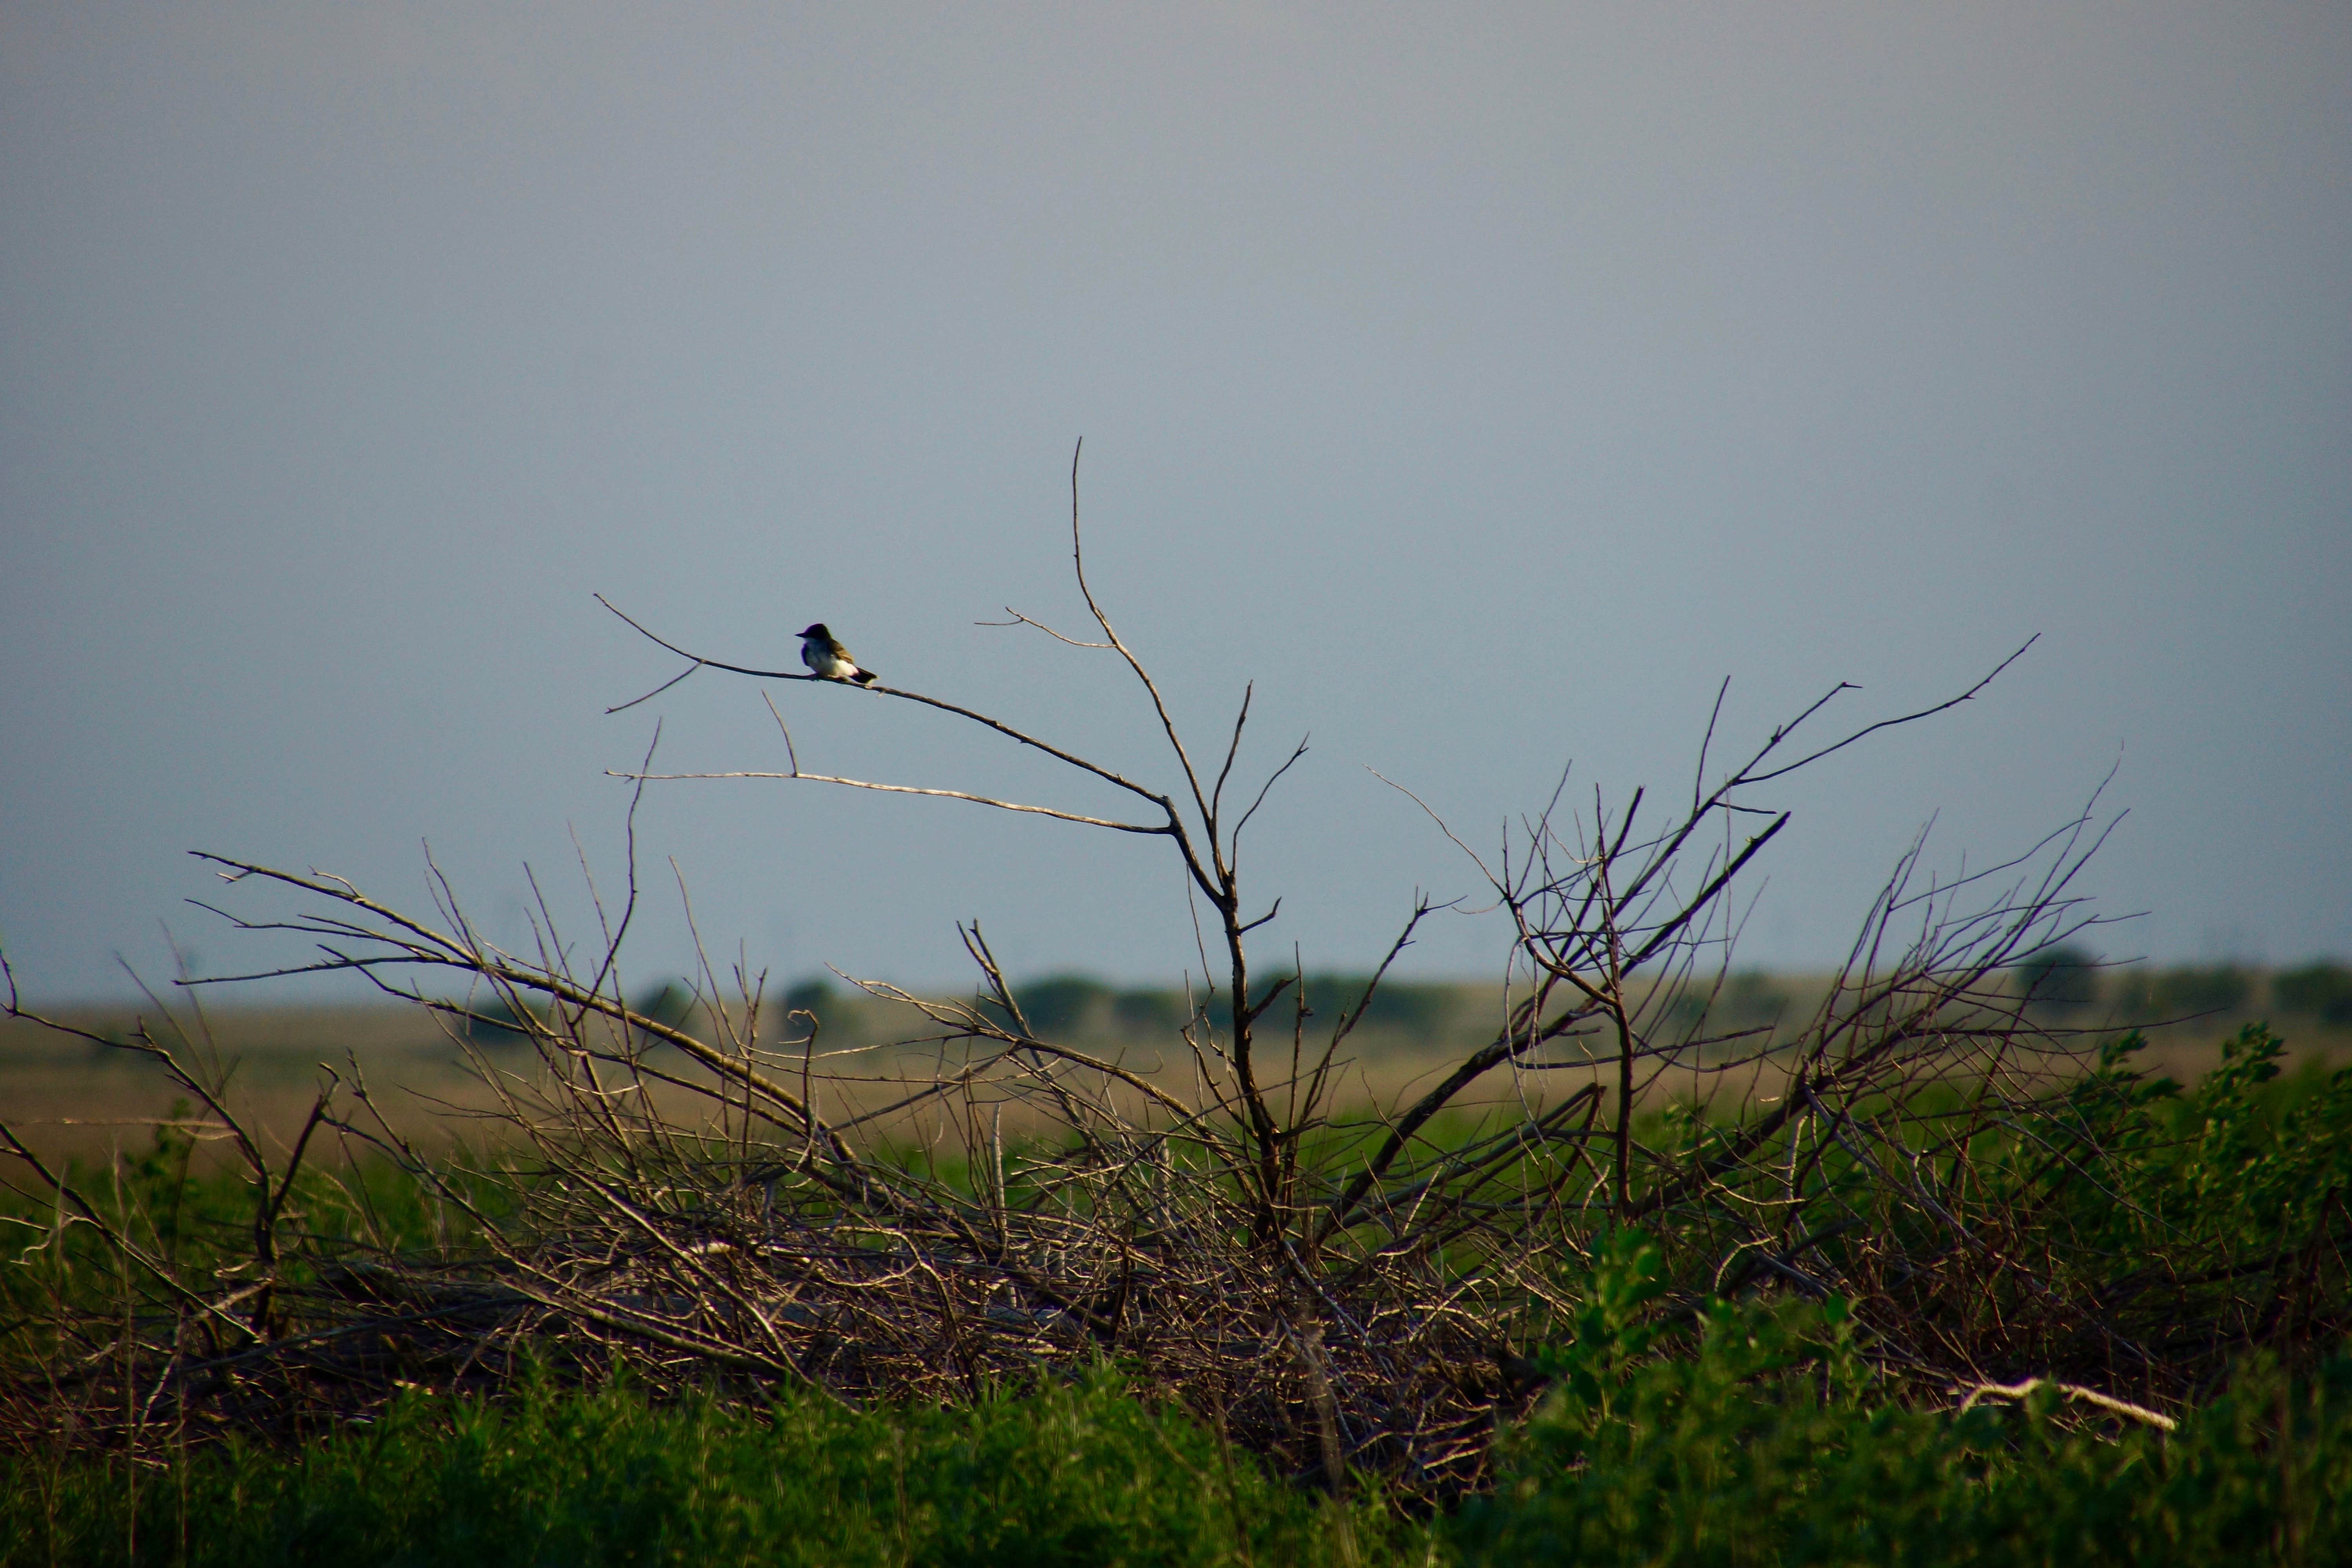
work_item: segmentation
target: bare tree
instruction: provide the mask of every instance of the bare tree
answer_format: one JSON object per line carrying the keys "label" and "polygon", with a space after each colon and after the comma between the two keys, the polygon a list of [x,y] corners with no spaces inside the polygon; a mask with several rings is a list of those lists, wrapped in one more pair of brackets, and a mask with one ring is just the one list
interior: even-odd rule
{"label": "bare tree", "polygon": [[[406,916],[340,878],[209,856],[230,882],[278,888],[305,901],[283,918],[223,914],[242,929],[301,934],[318,956],[256,976],[346,972],[446,1016],[494,1095],[493,1138],[469,1161],[429,1157],[399,1131],[356,1068],[319,1102],[314,1125],[395,1163],[465,1223],[477,1250],[424,1260],[315,1238],[293,1258],[268,1238],[294,1175],[257,1154],[256,1295],[197,1289],[165,1263],[152,1270],[198,1318],[229,1315],[245,1338],[191,1351],[135,1328],[115,1365],[145,1402],[202,1402],[217,1367],[268,1365],[289,1405],[372,1399],[399,1377],[494,1378],[526,1342],[634,1361],[652,1378],[799,1379],[848,1399],[914,1393],[953,1398],[1107,1352],[1304,1476],[1371,1466],[1433,1495],[1475,1479],[1494,1422],[1531,1393],[1516,1350],[1573,1305],[1572,1269],[1603,1229],[1645,1223],[1667,1236],[1681,1303],[1758,1288],[1851,1295],[1869,1318],[1889,1365],[1968,1387],[2131,1360],[2131,1333],[2021,1239],[2023,1216],[1988,1209],[1967,1154],[1985,1126],[2025,1121],[2077,1064],[2078,1041],[2026,1012],[1998,979],[2017,956],[2066,938],[2089,919],[2072,885],[2103,834],[2091,809],[2015,862],[1937,881],[1916,842],[1877,898],[1843,969],[1809,1017],[1783,1026],[1727,1021],[1723,1004],[1744,879],[1790,818],[1759,796],[1801,768],[1973,699],[2024,649],[1950,700],[1801,744],[1844,686],[1803,709],[1728,771],[1711,774],[1720,691],[1685,801],[1566,809],[1566,784],[1478,868],[1511,925],[1513,977],[1495,1035],[1410,1102],[1354,1104],[1341,1092],[1350,1037],[1432,905],[1419,900],[1353,1005],[1318,1020],[1306,1004],[1303,964],[1257,965],[1250,942],[1280,906],[1244,897],[1243,837],[1306,744],[1248,786],[1235,780],[1253,692],[1245,689],[1221,752],[1198,763],[1149,668],[1118,631],[1087,579],[1073,458],[1073,574],[1099,637],[1073,637],[1018,611],[1006,621],[1124,665],[1165,742],[1157,768],[1112,767],[969,706],[883,684],[835,683],[842,700],[908,701],[950,714],[1123,793],[1136,809],[1120,817],[958,790],[803,771],[782,716],[787,770],[683,774],[633,769],[625,893],[579,945],[540,898],[523,952],[486,941],[436,871],[434,918]],[[634,812],[656,781],[754,777],[943,799],[1164,840],[1213,919],[1224,1006],[1195,997],[1175,1068],[1096,1054],[1034,1027],[976,922],[961,931],[980,987],[966,1003],[857,983],[926,1021],[891,1052],[825,1045],[814,1015],[768,1016],[762,975],[703,959],[689,1017],[651,1017],[624,999],[621,951],[639,906]],[[688,665],[626,710],[706,668],[777,681],[817,677],[726,662],[673,642],[607,602],[607,609]],[[472,1047],[464,1033],[485,998],[536,1047],[527,1072]],[[2026,1305],[1987,1325],[1986,1294]]]}

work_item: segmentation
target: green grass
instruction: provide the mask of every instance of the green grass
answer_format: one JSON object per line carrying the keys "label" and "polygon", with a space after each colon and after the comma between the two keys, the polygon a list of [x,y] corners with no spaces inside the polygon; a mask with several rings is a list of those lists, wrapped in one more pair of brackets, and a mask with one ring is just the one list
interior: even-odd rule
{"label": "green grass", "polygon": [[656,1406],[625,1386],[566,1392],[544,1385],[495,1403],[412,1394],[377,1422],[282,1452],[228,1443],[193,1452],[163,1472],[93,1459],[16,1458],[0,1482],[0,1558],[10,1563],[429,1564],[1087,1564],[1338,1563],[1422,1561],[1424,1530],[1389,1519],[1375,1503],[1345,1510],[1271,1478],[1196,1421],[1147,1407],[1108,1379],[987,1400],[971,1408],[851,1412],[814,1393],[788,1397],[762,1413],[706,1403]]}
{"label": "green grass", "polygon": [[1834,1308],[1718,1308],[1696,1354],[1657,1357],[1641,1310],[1654,1284],[1654,1250],[1635,1236],[1609,1249],[1578,1334],[1546,1352],[1559,1384],[1535,1415],[1503,1441],[1500,1486],[1434,1521],[1404,1520],[1367,1482],[1346,1508],[1267,1475],[1196,1420],[1139,1402],[1109,1374],[965,1406],[853,1412],[809,1393],[757,1410],[704,1401],[656,1405],[624,1384],[586,1391],[541,1384],[496,1402],[413,1393],[376,1422],[282,1450],[229,1442],[191,1451],[162,1469],[94,1457],[19,1456],[0,1465],[0,1562],[12,1563],[374,1564],[2208,1564],[2352,1562],[2352,1359],[2340,1357],[2296,1381],[2259,1362],[2169,1436],[2126,1422],[2070,1420],[2054,1394],[1961,1413],[1906,1408],[1884,1398]]}
{"label": "green grass", "polygon": [[1842,1305],[1715,1306],[1695,1352],[1659,1357],[1644,1307],[1659,1289],[1657,1248],[1636,1232],[1607,1244],[1574,1336],[1543,1352],[1558,1382],[1539,1410],[1503,1442],[1501,1484],[1450,1521],[1446,1542],[1464,1563],[1656,1563],[1727,1568],[1790,1564],[2213,1564],[2352,1562],[2352,1358],[2339,1353],[2300,1379],[2259,1358],[2169,1433],[2073,1405],[2046,1384],[2016,1407],[1923,1408],[1890,1400],[1858,1349]]}
{"label": "green grass", "polygon": [[[1186,1413],[1136,1399],[1111,1373],[995,1394],[969,1407],[849,1410],[813,1391],[658,1403],[625,1381],[582,1388],[547,1375],[493,1400],[414,1390],[378,1416],[280,1447],[232,1437],[138,1462],[83,1449],[0,1457],[0,1563],[1270,1563],[2017,1564],[2352,1563],[2352,1346],[2293,1342],[2294,1365],[2246,1357],[2167,1434],[2040,1394],[2022,1404],[1935,1408],[1935,1390],[1886,1383],[1841,1303],[1720,1302],[1671,1328],[1659,1315],[1670,1249],[1633,1232],[1601,1240],[1590,1276],[1563,1283],[1581,1309],[1526,1353],[1552,1381],[1543,1402],[1496,1444],[1495,1486],[1434,1519],[1409,1520],[1371,1477],[1345,1508],[1266,1470]],[[2110,1052],[2101,1076],[2063,1093],[2035,1142],[1985,1148],[1980,1169],[2030,1194],[2071,1132],[2114,1152],[2097,1189],[2062,1184],[2033,1201],[2080,1237],[2084,1268],[2141,1268],[2158,1250],[2196,1268],[2312,1247],[2352,1186],[2352,1073],[2280,1072],[2277,1042],[2252,1027],[2228,1044],[2219,1069],[2186,1089],[2136,1072],[2128,1041]],[[251,1224],[251,1194],[226,1173],[191,1176],[185,1138],[168,1133],[111,1170],[79,1173],[159,1254],[199,1260]],[[37,1208],[19,1207],[20,1247],[3,1271],[12,1373],[41,1361],[46,1299],[125,1289],[86,1226],[54,1231]],[[306,1226],[386,1247],[449,1245],[448,1220],[387,1168],[320,1173],[297,1195]]]}

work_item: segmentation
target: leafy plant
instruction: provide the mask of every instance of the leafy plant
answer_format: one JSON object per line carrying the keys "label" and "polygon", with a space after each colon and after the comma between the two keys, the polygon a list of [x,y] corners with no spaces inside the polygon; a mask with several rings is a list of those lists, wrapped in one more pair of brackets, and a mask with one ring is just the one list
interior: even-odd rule
{"label": "leafy plant", "polygon": [[1573,1337],[1539,1352],[1558,1381],[1538,1409],[1506,1438],[1496,1489],[1465,1503],[1450,1537],[1467,1563],[1703,1564],[2205,1563],[2342,1561],[2352,1541],[2352,1359],[2336,1357],[2299,1382],[2260,1358],[2245,1365],[2222,1396],[2173,1422],[2050,1380],[1953,1388],[1941,1407],[1897,1398],[1841,1301],[1709,1302],[1696,1318],[1697,1346],[1669,1355],[1660,1331],[1660,1253],[1643,1237],[1598,1248]]}
{"label": "leafy plant", "polygon": [[628,1379],[577,1390],[537,1370],[499,1401],[409,1390],[366,1426],[331,1431],[291,1450],[236,1438],[182,1455],[162,1479],[147,1480],[110,1455],[0,1461],[0,1562],[245,1564],[268,1563],[533,1564],[1090,1564],[1352,1563],[1396,1561],[1428,1533],[1372,1505],[1338,1506],[1286,1487],[1181,1412],[1147,1409],[1108,1373],[1018,1394],[992,1393],[959,1409],[916,1406],[859,1413],[809,1391],[754,1409],[698,1394],[658,1402]]}

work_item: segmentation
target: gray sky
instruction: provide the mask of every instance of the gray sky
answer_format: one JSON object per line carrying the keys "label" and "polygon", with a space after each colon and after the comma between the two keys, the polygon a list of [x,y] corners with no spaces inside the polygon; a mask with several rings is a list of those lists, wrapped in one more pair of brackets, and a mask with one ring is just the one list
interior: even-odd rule
{"label": "gray sky", "polygon": [[[676,668],[594,605],[592,590],[715,657],[784,666],[818,617],[891,681],[971,703],[1139,771],[1160,766],[1132,691],[1093,657],[978,622],[1009,605],[1075,626],[1066,536],[1070,444],[1082,434],[1096,584],[1203,737],[1256,678],[1255,763],[1311,730],[1314,750],[1255,826],[1257,888],[1286,900],[1265,945],[1332,968],[1372,960],[1420,888],[1473,893],[1475,874],[1373,767],[1486,844],[1572,760],[1579,791],[1685,781],[1717,680],[1738,742],[1841,679],[1855,721],[1950,695],[2035,631],[2042,642],[1979,702],[1843,756],[1778,797],[1794,808],[1743,950],[1758,964],[1820,964],[1841,953],[1878,877],[1926,820],[1938,867],[2012,854],[2074,811],[2107,773],[2126,823],[2091,871],[2110,956],[2296,958],[2352,950],[2352,10],[2341,5],[1497,6],[122,6],[79,1],[0,12],[0,936],[37,996],[121,994],[114,954],[167,974],[160,920],[219,973],[263,952],[179,900],[214,894],[190,847],[348,874],[397,904],[425,903],[425,842],[487,931],[516,934],[526,860],[575,909],[572,839],[616,873],[624,785],[659,715],[672,768],[780,766],[758,683],[705,673],[645,708],[603,716]],[[952,921],[979,916],[1012,967],[1169,982],[1198,961],[1166,846],[924,801],[742,782],[659,786],[639,821],[656,900],[634,973],[685,966],[673,857],[709,946],[796,977],[823,964],[927,984],[962,978]],[[929,713],[798,684],[772,688],[811,769],[1098,806],[1108,801]],[[1423,973],[1493,973],[1505,933],[1465,915],[1438,921],[1409,960]]]}

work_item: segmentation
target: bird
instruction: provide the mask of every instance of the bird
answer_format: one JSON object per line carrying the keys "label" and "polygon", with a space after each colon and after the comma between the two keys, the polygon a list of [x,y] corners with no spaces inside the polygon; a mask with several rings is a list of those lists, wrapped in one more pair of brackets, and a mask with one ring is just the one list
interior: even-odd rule
{"label": "bird", "polygon": [[802,659],[808,668],[820,678],[871,686],[877,679],[876,674],[856,665],[846,648],[834,637],[824,623],[813,623],[799,634],[803,638]]}

